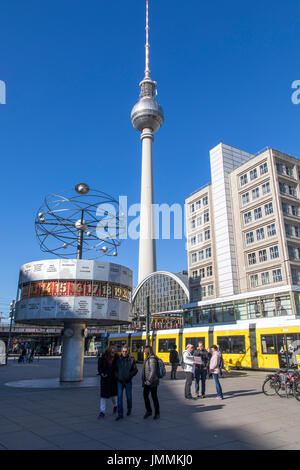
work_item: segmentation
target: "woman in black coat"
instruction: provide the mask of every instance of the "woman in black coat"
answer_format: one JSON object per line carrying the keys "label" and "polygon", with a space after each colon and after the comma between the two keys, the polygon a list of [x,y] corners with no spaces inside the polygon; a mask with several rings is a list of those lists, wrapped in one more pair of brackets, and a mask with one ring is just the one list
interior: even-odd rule
{"label": "woman in black coat", "polygon": [[98,419],[104,418],[105,414],[106,407],[106,403],[107,399],[112,398],[113,406],[113,413],[116,414],[117,412],[117,380],[115,375],[117,362],[119,357],[114,348],[109,346],[98,360],[98,371],[101,379],[100,388],[101,397],[100,402],[100,413]]}

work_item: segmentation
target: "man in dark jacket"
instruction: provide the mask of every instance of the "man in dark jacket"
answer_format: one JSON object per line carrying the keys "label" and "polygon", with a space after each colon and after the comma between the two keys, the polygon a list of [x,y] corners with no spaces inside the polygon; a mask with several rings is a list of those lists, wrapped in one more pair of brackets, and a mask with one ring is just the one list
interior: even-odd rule
{"label": "man in dark jacket", "polygon": [[198,342],[198,348],[194,352],[194,357],[196,358],[195,373],[195,390],[196,396],[200,397],[199,390],[199,382],[201,378],[201,397],[204,398],[205,396],[205,388],[208,370],[209,356],[208,352],[206,351],[202,342]]}
{"label": "man in dark jacket", "polygon": [[176,379],[176,374],[177,368],[179,364],[179,356],[177,351],[176,350],[176,344],[174,344],[169,356],[169,361],[171,364],[172,369],[171,370],[171,379]]}
{"label": "man in dark jacket", "polygon": [[146,358],[144,364],[142,374],[142,382],[144,399],[146,410],[144,417],[145,419],[152,415],[152,410],[150,401],[149,396],[150,392],[153,402],[154,406],[155,414],[153,419],[159,419],[160,415],[160,407],[158,399],[157,391],[159,383],[158,368],[158,359],[155,355],[152,346],[147,345],[144,350]]}
{"label": "man in dark jacket", "polygon": [[116,419],[117,421],[123,418],[123,391],[125,387],[127,402],[127,416],[131,415],[132,403],[132,379],[138,372],[137,366],[135,360],[129,353],[127,345],[122,347],[121,355],[118,361],[115,374],[118,382],[118,415]]}

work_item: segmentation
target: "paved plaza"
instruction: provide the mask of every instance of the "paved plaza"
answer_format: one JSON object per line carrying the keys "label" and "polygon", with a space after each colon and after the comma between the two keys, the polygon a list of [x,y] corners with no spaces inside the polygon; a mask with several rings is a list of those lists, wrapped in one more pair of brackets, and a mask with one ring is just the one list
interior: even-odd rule
{"label": "paved plaza", "polygon": [[[60,359],[42,359],[31,364],[20,364],[10,359],[8,366],[0,367],[0,449],[33,449],[128,450],[172,450],[215,449],[247,450],[254,449],[300,449],[300,403],[293,398],[267,397],[260,390],[266,373],[249,371],[233,371],[221,379],[224,395],[224,401],[215,400],[215,390],[213,380],[207,381],[207,398],[187,401],[183,397],[184,382],[183,371],[178,371],[179,380],[169,380],[170,373],[168,368],[167,377],[162,380],[159,389],[159,396],[161,407],[161,418],[157,422],[150,418],[143,420],[144,409],[140,373],[134,380],[133,394],[134,402],[132,416],[117,422],[112,414],[112,406],[109,402],[106,418],[98,422],[99,392],[97,370],[97,359],[87,357],[84,370],[85,378],[84,386],[60,386],[58,380]],[[43,384],[48,388],[38,388]]]}

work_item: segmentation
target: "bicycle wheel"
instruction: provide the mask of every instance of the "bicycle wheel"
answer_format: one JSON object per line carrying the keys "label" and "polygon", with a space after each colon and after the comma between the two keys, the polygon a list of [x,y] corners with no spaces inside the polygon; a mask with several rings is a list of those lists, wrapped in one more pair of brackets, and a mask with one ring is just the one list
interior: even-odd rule
{"label": "bicycle wheel", "polygon": [[264,382],[262,386],[262,390],[265,395],[270,396],[275,395],[276,393],[276,389],[277,379],[272,377],[268,377]]}
{"label": "bicycle wheel", "polygon": [[280,380],[276,383],[275,387],[276,393],[282,398],[284,398],[293,394],[293,388],[291,383],[289,382],[288,381],[286,385]]}
{"label": "bicycle wheel", "polygon": [[295,398],[299,401],[300,401],[300,379],[296,379],[295,381],[294,379],[293,388],[293,393]]}

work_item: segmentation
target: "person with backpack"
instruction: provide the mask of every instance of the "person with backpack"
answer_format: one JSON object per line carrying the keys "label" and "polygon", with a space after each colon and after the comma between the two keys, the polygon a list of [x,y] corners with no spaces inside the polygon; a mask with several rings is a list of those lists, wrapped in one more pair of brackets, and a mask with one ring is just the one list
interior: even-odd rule
{"label": "person with backpack", "polygon": [[174,344],[170,352],[169,361],[171,364],[172,369],[171,370],[171,375],[170,379],[172,380],[172,379],[176,380],[176,374],[177,368],[179,364],[179,356],[177,351],[176,350],[177,347],[176,344]]}
{"label": "person with backpack", "polygon": [[183,353],[182,359],[182,363],[186,378],[185,387],[185,398],[188,399],[194,399],[194,398],[191,393],[191,387],[193,382],[195,370],[195,361],[193,355],[194,346],[191,344],[186,345],[186,349]]}
{"label": "person with backpack", "polygon": [[138,373],[138,371],[135,359],[129,354],[128,346],[124,345],[121,351],[121,355],[118,361],[117,360],[115,375],[118,381],[117,385],[118,389],[118,415],[116,421],[123,419],[123,390],[125,389],[127,401],[127,416],[131,415],[132,403],[132,380],[134,376]]}
{"label": "person with backpack", "polygon": [[145,419],[152,415],[152,410],[150,401],[149,397],[150,393],[153,401],[154,407],[155,412],[154,419],[158,419],[160,416],[160,407],[158,399],[157,391],[159,383],[159,377],[160,373],[159,360],[155,355],[152,346],[147,345],[144,350],[145,356],[146,356],[143,367],[142,376],[143,395],[146,409],[146,414],[145,412],[144,419]]}
{"label": "person with backpack", "polygon": [[195,368],[195,393],[197,397],[200,397],[199,390],[199,382],[201,379],[201,397],[204,398],[205,396],[205,388],[207,376],[209,357],[208,352],[206,351],[203,343],[199,341],[198,348],[194,352],[194,357],[196,361]]}

